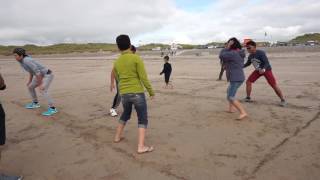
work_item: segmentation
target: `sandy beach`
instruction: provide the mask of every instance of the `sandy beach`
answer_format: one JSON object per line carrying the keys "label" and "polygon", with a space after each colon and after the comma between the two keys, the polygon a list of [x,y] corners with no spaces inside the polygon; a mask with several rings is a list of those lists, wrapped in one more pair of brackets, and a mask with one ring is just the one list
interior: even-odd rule
{"label": "sandy beach", "polygon": [[[12,57],[0,56],[1,73],[7,83],[7,89],[1,93],[1,101],[6,112],[7,132],[7,144],[3,151],[0,166],[0,171],[9,174],[21,174],[28,180],[135,180],[140,179],[165,180],[284,180],[315,180],[320,178],[320,70],[320,48],[270,48],[266,49],[275,76],[288,102],[287,108],[278,106],[279,100],[264,78],[260,78],[253,86],[253,103],[243,103],[250,116],[243,121],[236,121],[237,115],[226,113],[227,106],[226,93],[227,83],[224,75],[224,81],[216,81],[220,68],[218,57],[218,50],[183,50],[170,59],[173,68],[172,81],[175,89],[163,89],[164,79],[159,74],[163,65],[163,61],[158,52],[140,52],[144,60],[148,75],[156,94],[155,100],[148,99],[149,127],[147,133],[147,144],[155,146],[155,152],[142,155],[136,154],[137,138],[137,120],[135,111],[125,131],[125,140],[117,144],[112,143],[118,118],[111,117],[108,113],[115,93],[109,91],[110,72],[113,60],[118,56],[113,53],[33,56],[53,71],[55,78],[50,90],[59,112],[53,117],[43,117],[40,113],[46,109],[46,101],[39,95],[42,108],[35,110],[28,110],[23,107],[30,99],[26,86],[28,75]],[[245,84],[243,84],[237,94],[238,98],[245,98]],[[247,78],[254,67],[249,67],[244,70]]]}

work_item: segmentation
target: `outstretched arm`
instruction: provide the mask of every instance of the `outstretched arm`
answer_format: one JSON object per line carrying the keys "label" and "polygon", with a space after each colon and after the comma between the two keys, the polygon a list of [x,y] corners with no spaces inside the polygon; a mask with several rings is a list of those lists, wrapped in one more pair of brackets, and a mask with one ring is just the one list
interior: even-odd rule
{"label": "outstretched arm", "polygon": [[248,59],[246,63],[245,63],[243,67],[245,68],[251,65],[251,60]]}

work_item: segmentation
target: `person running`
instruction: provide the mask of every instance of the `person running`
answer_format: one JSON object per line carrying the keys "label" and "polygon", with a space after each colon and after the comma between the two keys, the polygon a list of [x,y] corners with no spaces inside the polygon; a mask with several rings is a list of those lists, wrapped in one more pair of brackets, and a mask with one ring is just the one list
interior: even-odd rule
{"label": "person running", "polygon": [[[111,82],[110,91],[112,92],[113,89],[116,89],[116,94],[114,98],[112,106],[110,110],[110,115],[113,117],[118,116],[118,114],[116,110],[118,106],[119,106],[121,101],[121,97],[119,91],[118,82],[116,78],[115,77],[114,71],[112,68],[111,77]],[[136,47],[133,45],[131,45],[131,48],[130,48],[133,54],[137,53],[136,52]],[[115,85],[116,83],[116,87]]]}
{"label": "person running", "polygon": [[246,83],[246,90],[247,96],[245,99],[246,102],[251,102],[251,98],[252,84],[253,83],[262,76],[264,76],[269,84],[274,90],[277,95],[280,99],[280,106],[286,106],[286,102],[282,93],[282,92],[276,82],[276,80],[272,72],[272,69],[268,59],[265,52],[262,50],[256,49],[256,44],[253,40],[246,42],[246,46],[247,50],[250,54],[247,61],[244,65],[244,69],[252,64],[254,64],[253,65],[255,69],[251,74],[247,80]]}
{"label": "person running", "polygon": [[241,120],[248,116],[245,110],[242,106],[240,102],[235,98],[238,88],[242,85],[245,79],[245,77],[243,69],[244,59],[245,55],[244,50],[240,50],[242,49],[240,42],[235,38],[232,38],[228,40],[228,42],[227,47],[222,50],[219,55],[220,59],[222,59],[226,69],[226,76],[229,83],[229,85],[227,91],[227,98],[229,102],[229,107],[228,112],[233,113],[234,113],[236,108],[240,113],[239,118],[238,116],[237,120]]}
{"label": "person running", "polygon": [[164,74],[165,76],[164,75],[165,79],[165,84],[164,88],[166,88],[171,87],[169,88],[173,89],[173,85],[170,82],[170,78],[172,70],[171,64],[167,61],[169,61],[169,56],[165,56],[164,59],[164,63],[165,61],[162,72],[161,71],[160,75]]}
{"label": "person running", "polygon": [[132,106],[134,106],[137,113],[138,119],[138,144],[137,153],[141,154],[144,153],[151,152],[155,149],[151,146],[145,146],[145,135],[148,124],[147,104],[144,92],[144,87],[146,88],[152,100],[155,95],[147,76],[143,61],[138,55],[132,53],[130,49],[131,44],[130,39],[128,35],[119,35],[116,39],[116,41],[118,48],[121,52],[121,54],[118,59],[114,63],[114,68],[113,68],[115,76],[119,83],[119,91],[121,96],[123,108],[123,112],[120,117],[118,125],[114,139],[114,143],[119,143],[123,139],[122,135],[126,124],[131,116],[132,110]]}
{"label": "person running", "polygon": [[[2,104],[0,101],[0,159],[1,161],[2,147],[3,146],[4,146],[6,142],[6,136],[5,119],[5,114],[4,110],[2,106]],[[21,180],[24,178],[21,176],[17,176],[7,175],[0,173],[0,180]],[[1,74],[0,75],[0,90],[4,90],[6,89],[6,85],[4,80]]]}
{"label": "person running", "polygon": [[35,88],[39,87],[40,92],[41,92],[48,102],[48,107],[47,111],[43,112],[42,115],[46,116],[50,116],[58,112],[53,103],[53,101],[49,95],[48,91],[50,84],[51,84],[54,77],[53,72],[42,65],[26,54],[26,53],[25,49],[21,48],[15,48],[13,51],[14,56],[17,61],[21,66],[24,69],[28,72],[29,72],[29,79],[27,83],[27,86],[30,94],[32,98],[32,102],[26,105],[25,108],[29,109],[33,109],[40,108],[40,106],[36,92]]}

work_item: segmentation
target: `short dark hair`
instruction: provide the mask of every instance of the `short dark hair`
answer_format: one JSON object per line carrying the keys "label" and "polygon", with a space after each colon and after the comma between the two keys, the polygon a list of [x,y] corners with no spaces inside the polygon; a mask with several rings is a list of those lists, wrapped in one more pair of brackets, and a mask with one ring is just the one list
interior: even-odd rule
{"label": "short dark hair", "polygon": [[233,37],[234,38],[230,38],[228,41],[228,43],[231,41],[235,42],[231,45],[230,49],[234,49],[232,50],[237,49],[242,49],[242,48],[241,44],[237,38]]}
{"label": "short dark hair", "polygon": [[15,53],[20,56],[26,57],[27,56],[26,51],[25,49],[21,48],[16,48],[13,50],[13,54],[15,54]]}
{"label": "short dark hair", "polygon": [[129,49],[131,46],[131,44],[129,36],[127,35],[121,34],[123,35],[119,35],[116,39],[116,42],[119,49],[119,50],[123,51]]}
{"label": "short dark hair", "polygon": [[253,41],[251,40],[247,42],[246,45],[247,46],[251,45],[252,46],[256,47],[256,43]]}
{"label": "short dark hair", "polygon": [[130,49],[134,54],[136,51],[136,47],[133,45],[132,44]]}
{"label": "short dark hair", "polygon": [[167,55],[163,57],[165,58],[164,59],[168,61],[169,60],[169,56]]}

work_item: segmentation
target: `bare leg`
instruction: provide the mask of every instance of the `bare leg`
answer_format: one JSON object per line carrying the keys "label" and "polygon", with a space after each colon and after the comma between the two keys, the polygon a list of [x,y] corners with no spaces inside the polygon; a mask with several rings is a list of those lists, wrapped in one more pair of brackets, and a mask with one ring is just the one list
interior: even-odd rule
{"label": "bare leg", "polygon": [[137,151],[139,154],[144,153],[151,152],[155,149],[151,146],[146,146],[145,143],[145,137],[146,129],[144,128],[138,128],[139,134],[138,145],[138,149]]}
{"label": "bare leg", "polygon": [[145,135],[146,129],[144,128],[138,128],[139,137],[138,138],[138,152],[143,150],[145,147]]}
{"label": "bare leg", "polygon": [[236,111],[236,107],[230,102],[229,103],[229,108],[227,112],[232,113],[234,113]]}
{"label": "bare leg", "polygon": [[120,142],[121,141],[121,137],[125,126],[124,124],[119,123],[117,128],[115,138],[114,137],[114,142]]}
{"label": "bare leg", "polygon": [[231,103],[240,113],[239,117],[236,119],[241,120],[247,116],[247,113],[246,112],[239,101],[238,100],[234,100],[229,102],[231,102]]}
{"label": "bare leg", "polygon": [[252,87],[252,83],[249,81],[247,81],[246,84],[246,89],[247,97],[250,97],[251,95]]}

